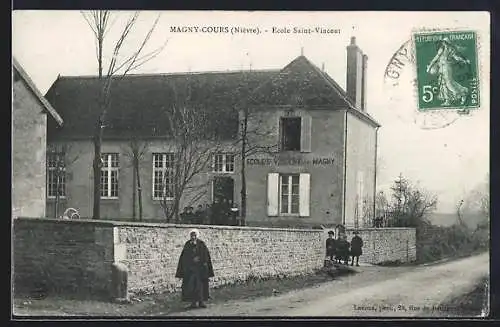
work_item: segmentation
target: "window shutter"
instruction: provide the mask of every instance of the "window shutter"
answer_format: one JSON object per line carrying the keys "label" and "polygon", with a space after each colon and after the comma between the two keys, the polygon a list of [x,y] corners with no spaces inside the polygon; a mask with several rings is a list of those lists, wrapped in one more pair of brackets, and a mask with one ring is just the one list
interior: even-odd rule
{"label": "window shutter", "polygon": [[308,114],[301,116],[301,152],[311,152],[311,129],[312,117]]}
{"label": "window shutter", "polygon": [[268,196],[268,204],[267,202],[268,208],[268,216],[278,216],[279,204],[279,174],[277,173],[269,173],[268,176],[267,190]]}
{"label": "window shutter", "polygon": [[283,127],[282,120],[283,119],[279,118],[278,127],[277,139],[278,151],[282,151],[283,149],[283,137],[284,139],[283,131]]}
{"label": "window shutter", "polygon": [[299,213],[301,217],[309,217],[310,215],[310,174],[308,173],[302,173],[300,174],[299,185]]}

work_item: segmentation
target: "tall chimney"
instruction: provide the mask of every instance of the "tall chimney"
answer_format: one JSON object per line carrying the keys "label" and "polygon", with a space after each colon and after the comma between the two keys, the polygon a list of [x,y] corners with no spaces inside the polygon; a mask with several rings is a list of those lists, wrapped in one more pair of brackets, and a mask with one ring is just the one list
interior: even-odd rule
{"label": "tall chimney", "polygon": [[366,74],[367,56],[362,53],[361,49],[357,46],[355,37],[351,37],[350,43],[347,47],[347,56],[346,89],[347,96],[352,100],[356,107],[360,110],[365,111],[366,107],[366,98],[365,94],[366,78]]}

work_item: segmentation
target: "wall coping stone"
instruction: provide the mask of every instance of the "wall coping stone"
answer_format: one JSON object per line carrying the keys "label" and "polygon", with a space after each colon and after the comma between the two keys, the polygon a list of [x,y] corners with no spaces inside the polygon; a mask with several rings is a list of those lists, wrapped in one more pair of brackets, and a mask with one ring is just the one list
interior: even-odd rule
{"label": "wall coping stone", "polygon": [[321,229],[309,229],[287,228],[258,227],[250,226],[234,226],[212,225],[175,224],[167,223],[134,222],[129,222],[108,220],[76,219],[65,219],[43,218],[17,217],[15,220],[35,222],[38,223],[74,224],[89,224],[97,226],[112,227],[137,227],[160,228],[195,228],[199,229],[238,230],[250,230],[273,231],[282,231],[305,232],[323,233],[325,231]]}
{"label": "wall coping stone", "polygon": [[353,228],[348,227],[347,226],[346,231],[352,231],[356,230],[361,232],[362,231],[378,231],[383,230],[381,231],[392,230],[414,230],[417,228],[413,227],[390,227],[372,228],[374,227],[366,228]]}

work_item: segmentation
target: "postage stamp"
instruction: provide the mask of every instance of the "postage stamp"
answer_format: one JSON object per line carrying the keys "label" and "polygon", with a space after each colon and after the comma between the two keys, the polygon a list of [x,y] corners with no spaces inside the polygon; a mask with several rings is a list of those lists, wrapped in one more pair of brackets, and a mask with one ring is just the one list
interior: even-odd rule
{"label": "postage stamp", "polygon": [[477,36],[475,31],[448,31],[440,32],[413,33],[413,39],[416,63],[416,69],[418,93],[418,111],[424,111],[440,109],[453,109],[466,110],[478,108],[480,104],[480,96],[477,53]]}

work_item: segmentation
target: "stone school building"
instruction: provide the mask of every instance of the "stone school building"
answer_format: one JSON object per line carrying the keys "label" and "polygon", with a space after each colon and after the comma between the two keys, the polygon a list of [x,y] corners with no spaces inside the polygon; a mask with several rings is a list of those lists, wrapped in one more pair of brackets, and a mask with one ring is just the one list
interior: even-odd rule
{"label": "stone school building", "polygon": [[[167,176],[173,174],[171,140],[168,115],[177,103],[175,90],[189,89],[189,107],[214,113],[206,123],[219,137],[224,146],[211,155],[211,163],[196,176],[196,182],[205,181],[202,191],[195,201],[187,195],[182,198],[180,207],[210,204],[216,199],[226,199],[237,208],[241,203],[241,150],[238,140],[241,135],[242,121],[247,121],[249,145],[266,151],[249,151],[245,159],[245,171],[247,191],[247,225],[262,226],[311,226],[343,224],[349,227],[371,227],[375,198],[378,123],[368,114],[365,94],[367,59],[353,38],[347,48],[347,82],[345,91],[327,74],[302,55],[277,70],[229,71],[179,74],[129,75],[113,83],[102,146],[101,191],[101,219],[131,218],[138,205],[133,203],[134,178],[132,161],[128,150],[131,139],[147,142],[140,164],[143,219],[161,221],[165,219],[161,204],[163,198],[169,201]],[[62,127],[49,121],[47,165],[47,217],[53,216],[56,199],[61,208],[76,208],[82,217],[92,217],[93,181],[93,135],[99,113],[98,100],[100,81],[94,76],[59,76],[45,96],[65,121]],[[56,163],[61,155],[65,157],[63,168]]]}

